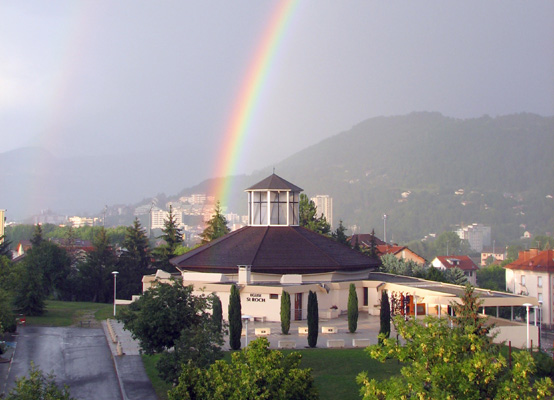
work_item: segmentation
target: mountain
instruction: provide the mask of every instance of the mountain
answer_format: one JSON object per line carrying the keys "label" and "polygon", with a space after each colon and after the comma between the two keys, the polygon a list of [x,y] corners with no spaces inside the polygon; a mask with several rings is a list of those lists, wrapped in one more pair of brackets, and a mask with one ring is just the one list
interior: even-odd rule
{"label": "mountain", "polygon": [[[341,218],[347,227],[357,226],[358,232],[369,232],[373,227],[379,237],[383,231],[383,214],[387,214],[387,237],[399,242],[422,238],[426,234],[452,229],[454,225],[478,222],[492,226],[492,236],[499,245],[518,239],[526,229],[534,234],[554,233],[554,118],[522,113],[496,117],[483,116],[471,119],[455,119],[436,113],[422,112],[402,116],[380,117],[368,119],[345,131],[302,150],[279,163],[247,175],[233,177],[227,205],[227,210],[246,215],[246,196],[243,190],[269,175],[274,167],[277,174],[303,188],[306,195],[327,194],[333,197],[335,227]],[[34,202],[62,213],[87,212],[92,214],[101,212],[105,204],[137,203],[140,199],[152,197],[161,192],[177,194],[159,197],[161,203],[191,193],[206,193],[218,183],[212,178],[193,186],[192,178],[179,170],[210,171],[201,154],[191,154],[184,149],[169,145],[167,153],[161,155],[147,154],[116,157],[100,156],[80,159],[72,158],[59,159],[39,148],[29,148],[0,154],[0,207],[8,209],[9,218],[33,208]]]}
{"label": "mountain", "polygon": [[[356,225],[360,231],[369,232],[373,227],[380,236],[383,231],[383,214],[387,214],[387,233],[399,242],[421,238],[426,234],[452,229],[453,225],[479,222],[492,226],[492,237],[500,244],[519,238],[526,229],[534,233],[554,232],[554,199],[546,196],[554,196],[554,118],[528,114],[462,119],[449,118],[437,113],[423,112],[401,116],[372,118],[362,122],[350,129],[303,150],[275,165],[277,174],[303,188],[307,195],[328,194],[333,197],[335,227],[341,218],[346,226]],[[246,213],[244,189],[272,172],[270,167],[246,177],[236,177],[231,196],[241,213]],[[182,192],[202,191],[214,183],[208,181]]]}

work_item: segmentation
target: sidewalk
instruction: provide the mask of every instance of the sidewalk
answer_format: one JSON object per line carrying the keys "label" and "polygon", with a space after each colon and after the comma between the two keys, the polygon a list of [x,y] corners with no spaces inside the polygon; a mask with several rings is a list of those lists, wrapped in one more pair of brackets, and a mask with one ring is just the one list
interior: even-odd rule
{"label": "sidewalk", "polygon": [[11,366],[11,361],[15,352],[17,341],[17,333],[14,334],[5,334],[5,341],[11,343],[11,345],[7,347],[6,351],[2,354],[0,354],[0,398],[4,396],[7,383],[7,380]]}
{"label": "sidewalk", "polygon": [[107,327],[107,321],[102,321],[102,326],[113,357],[114,363],[122,394],[124,400],[157,400],[157,397],[145,370],[140,353],[138,343],[132,339],[130,332],[123,329],[123,324],[111,319],[112,327],[120,343],[123,355],[117,355],[117,346],[112,340]]}

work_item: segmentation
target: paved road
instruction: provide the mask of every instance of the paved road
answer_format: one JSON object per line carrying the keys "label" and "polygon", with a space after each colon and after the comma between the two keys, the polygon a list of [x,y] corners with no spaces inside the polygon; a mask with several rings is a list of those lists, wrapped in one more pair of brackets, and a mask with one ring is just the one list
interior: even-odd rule
{"label": "paved road", "polygon": [[53,373],[56,377],[56,382],[70,386],[71,396],[80,400],[118,400],[123,398],[117,377],[112,356],[102,329],[43,327],[18,327],[19,335],[15,352],[7,381],[7,393],[12,388],[16,379],[27,374],[31,361],[46,373]]}

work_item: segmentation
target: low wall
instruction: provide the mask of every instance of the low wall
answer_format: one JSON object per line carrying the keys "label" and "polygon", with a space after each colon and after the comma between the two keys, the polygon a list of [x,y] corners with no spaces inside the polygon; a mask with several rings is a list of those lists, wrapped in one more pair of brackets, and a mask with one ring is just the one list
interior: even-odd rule
{"label": "low wall", "polygon": [[[525,323],[513,323],[506,326],[497,326],[492,330],[491,334],[496,336],[493,341],[496,343],[504,343],[507,345],[510,340],[513,347],[522,348],[522,349],[527,347],[527,327]],[[529,339],[532,343],[533,347],[538,347],[538,327],[530,324],[529,329]]]}

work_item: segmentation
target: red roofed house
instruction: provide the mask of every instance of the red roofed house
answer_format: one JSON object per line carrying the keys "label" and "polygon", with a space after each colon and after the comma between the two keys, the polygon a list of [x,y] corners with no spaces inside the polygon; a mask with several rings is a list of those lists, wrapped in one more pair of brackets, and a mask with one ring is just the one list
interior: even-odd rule
{"label": "red roofed house", "polygon": [[476,286],[476,272],[478,269],[477,265],[473,262],[469,256],[455,255],[457,256],[437,256],[431,263],[432,266],[439,269],[448,269],[457,267],[461,269],[467,277],[468,281],[471,285]]}
{"label": "red roofed house", "polygon": [[553,293],[554,287],[554,250],[548,250],[540,251],[537,249],[532,249],[525,251],[520,251],[518,259],[511,263],[505,266],[506,272],[506,289],[514,294],[525,295],[536,298],[540,304],[542,301],[542,322],[550,326],[554,324],[553,305],[554,297]]}
{"label": "red roofed house", "polygon": [[383,245],[378,245],[376,246],[379,256],[382,256],[386,254],[391,254],[400,259],[407,261],[412,261],[423,266],[426,262],[426,260],[405,246],[402,246],[385,244]]}

